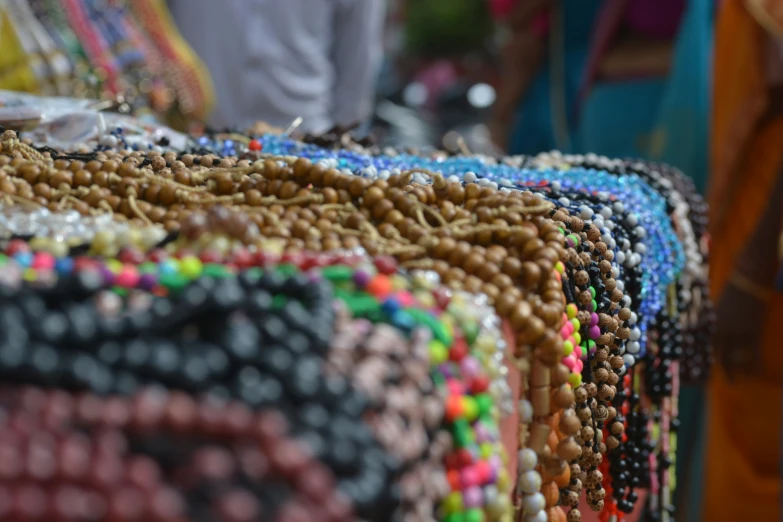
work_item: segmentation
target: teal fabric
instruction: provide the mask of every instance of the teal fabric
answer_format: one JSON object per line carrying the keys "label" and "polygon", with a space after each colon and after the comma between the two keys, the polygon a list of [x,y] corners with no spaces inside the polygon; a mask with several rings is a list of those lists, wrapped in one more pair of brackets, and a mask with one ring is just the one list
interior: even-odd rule
{"label": "teal fabric", "polygon": [[704,483],[703,479],[706,431],[706,399],[704,386],[685,385],[681,389],[678,403],[680,426],[678,433],[676,457],[676,466],[677,486],[675,499],[676,513],[674,519],[685,521],[699,521],[703,519],[701,515]]}
{"label": "teal fabric", "polygon": [[666,81],[662,79],[652,79],[594,84],[584,106],[578,130],[582,152],[592,152],[610,157],[648,157],[648,152],[656,137],[650,131],[655,127],[657,119],[657,109],[666,87]]}
{"label": "teal fabric", "polygon": [[593,152],[612,157],[633,156],[667,163],[677,167],[692,177],[699,191],[704,191],[708,172],[708,146],[709,132],[711,60],[714,12],[712,0],[689,0],[675,43],[670,75],[664,78],[595,84],[586,102],[579,125],[580,143],[584,152]]}
{"label": "teal fabric", "polygon": [[[564,55],[565,103],[570,112],[568,116],[571,130],[571,149],[563,152],[574,152],[580,149],[575,142],[574,122],[576,116],[573,111],[574,103],[578,95],[588,55],[590,38],[595,19],[602,5],[602,0],[563,0]],[[550,67],[549,59],[537,77],[532,83],[517,113],[515,125],[510,137],[508,149],[512,154],[534,154],[555,149],[564,150],[564,145],[556,143],[551,110],[551,97]]]}
{"label": "teal fabric", "polygon": [[656,134],[663,137],[662,150],[650,152],[651,159],[665,162],[678,167],[692,177],[698,189],[703,192],[706,186],[708,174],[708,153],[711,98],[712,54],[715,8],[715,0],[689,0],[677,39],[671,73],[658,112]]}
{"label": "teal fabric", "polygon": [[[548,66],[545,73],[538,76],[529,89],[526,101],[517,114],[517,120],[512,134],[509,149],[513,154],[535,154],[556,149],[566,152],[574,152],[580,148],[574,143],[573,124],[570,138],[571,146],[570,150],[563,144],[557,142],[553,125],[552,108],[550,95],[551,85]],[[577,49],[567,53],[565,62],[568,70],[582,70],[587,56],[586,50]],[[565,78],[566,82],[565,88],[566,100],[575,100],[580,87],[581,75],[568,73]],[[573,122],[573,113],[569,119]]]}
{"label": "teal fabric", "polygon": [[[569,152],[585,153],[592,152],[612,157],[636,157],[665,162],[678,167],[692,177],[698,188],[703,191],[707,176],[712,34],[714,13],[713,0],[689,0],[675,43],[671,72],[669,77],[600,83],[594,84],[579,114],[569,114],[571,134]],[[511,153],[531,154],[563,147],[555,141],[551,112],[551,86],[548,64],[533,83],[519,111],[509,145]],[[565,94],[567,107],[574,108],[589,51],[590,34],[601,2],[578,0],[564,2],[565,48]]]}

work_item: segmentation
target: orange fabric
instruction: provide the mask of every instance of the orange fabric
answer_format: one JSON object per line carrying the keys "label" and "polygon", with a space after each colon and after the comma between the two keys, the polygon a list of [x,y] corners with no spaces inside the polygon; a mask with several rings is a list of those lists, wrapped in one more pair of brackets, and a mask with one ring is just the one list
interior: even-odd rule
{"label": "orange fabric", "polygon": [[755,228],[765,207],[767,195],[777,176],[783,155],[783,127],[779,121],[772,122],[759,131],[757,126],[769,104],[765,66],[769,37],[758,23],[744,7],[744,0],[725,0],[716,28],[715,49],[710,194],[712,249],[710,261],[713,296],[718,297],[733,269],[734,260]]}
{"label": "orange fabric", "polygon": [[758,522],[777,522],[780,518],[781,483],[780,479],[781,439],[781,370],[783,366],[783,351],[780,346],[779,320],[783,315],[783,295],[776,294],[768,309],[762,352],[764,373],[756,376],[739,376],[730,383],[719,366],[714,367],[708,393],[708,438],[706,458],[703,521],[721,521],[744,520]]}
{"label": "orange fabric", "polygon": [[[710,278],[712,295],[718,297],[732,273],[738,256],[757,227],[761,217],[767,207],[769,195],[773,190],[783,162],[783,117],[779,117],[765,125],[755,133],[745,155],[745,160],[740,164],[737,179],[731,180],[735,185],[722,207],[711,206],[711,212],[717,216],[723,213],[728,217],[721,223],[711,224]],[[719,204],[713,201],[712,205]]]}
{"label": "orange fabric", "polygon": [[[746,10],[744,0],[725,0],[716,28],[710,199],[711,211],[711,233],[710,274],[712,295],[718,298],[734,270],[738,257],[758,225],[783,164],[783,116],[761,122],[769,106],[766,62],[769,37],[755,18]],[[703,520],[733,520],[776,521],[780,519],[781,400],[783,381],[783,351],[780,346],[779,321],[783,316],[783,294],[774,294],[762,322],[760,374],[751,376],[738,376],[730,382],[720,366],[715,366],[708,390],[708,417]]]}

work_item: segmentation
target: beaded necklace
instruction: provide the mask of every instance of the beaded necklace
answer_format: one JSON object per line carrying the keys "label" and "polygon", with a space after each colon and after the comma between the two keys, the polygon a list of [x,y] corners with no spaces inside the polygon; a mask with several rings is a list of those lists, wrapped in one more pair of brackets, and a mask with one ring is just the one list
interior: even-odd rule
{"label": "beaded necklace", "polygon": [[[625,504],[624,503],[623,508],[627,508],[627,505]],[[636,263],[635,263],[633,264],[638,264]]]}
{"label": "beaded necklace", "polygon": [[[406,328],[410,320],[420,317],[417,321],[424,319],[424,323],[433,326],[438,325],[426,316],[414,314],[415,310],[410,308],[396,308],[400,306],[400,301],[410,303],[402,294],[393,294],[395,297],[387,298],[383,304],[378,303],[376,308],[367,307],[366,298],[362,298],[364,304],[360,304],[360,300],[346,293],[343,285],[338,296],[345,301],[354,315],[358,313],[368,317],[375,317],[376,321],[380,316],[372,314],[391,314],[392,323],[399,327]],[[470,324],[475,324],[476,319],[470,318],[476,316],[475,312],[476,308],[464,305],[455,306],[460,302],[455,295],[451,300],[454,317],[465,331],[467,335],[466,339],[471,346],[475,342],[486,349],[491,348],[491,353],[496,350],[497,342],[489,340],[485,335],[492,335],[491,324],[484,322],[484,326],[478,326],[474,329],[470,328]],[[335,283],[340,283],[352,280],[363,286],[369,291],[380,297],[386,295],[384,288],[392,288],[381,282],[385,280],[386,276],[379,274],[373,278],[363,271],[356,271],[333,264],[331,268],[323,268],[323,274],[326,279]],[[470,355],[460,352],[460,348],[455,347],[450,359],[459,363],[465,375],[470,376],[466,382],[474,393],[478,392],[477,398],[479,410],[483,411],[490,406],[483,404],[488,399],[480,394],[492,386],[491,382],[478,375],[474,367],[477,361],[481,361],[483,356],[486,352],[475,352],[477,359],[473,359]],[[48,270],[56,269],[63,277],[74,277],[78,274],[77,280],[82,281],[97,269],[93,265],[85,263],[86,259],[75,259],[71,264],[64,264],[60,261],[53,263],[48,262],[43,254],[38,253],[31,263],[40,274],[33,281],[42,282],[49,279],[41,276]],[[501,496],[496,493],[492,493],[494,486],[487,486],[484,491],[477,497],[477,493],[469,489],[465,490],[465,504],[467,508],[466,516],[475,518],[476,514],[472,512],[476,507],[476,502],[483,502],[478,498],[485,498],[484,502],[488,502],[485,506],[491,516],[490,520],[495,520],[494,516],[499,516],[504,510]],[[129,268],[126,264],[125,268],[118,268],[108,274],[117,273],[116,277],[112,276],[108,278],[106,270],[102,269],[103,284],[113,285],[120,284],[122,289],[126,291],[136,285],[140,288],[152,288],[145,283],[144,275],[141,279],[130,276]],[[448,330],[439,330],[434,330],[435,338],[430,344],[430,353],[435,363],[443,358],[450,356],[440,354],[440,350],[445,349],[443,343],[450,344]],[[186,304],[191,307],[192,291],[189,295],[191,287],[173,284],[163,277],[160,281],[170,290],[177,293],[171,294],[172,298],[176,295],[181,295],[180,303],[177,309],[181,309]],[[487,425],[488,420],[481,414],[482,421],[477,425],[478,433],[476,440],[484,444],[492,439],[494,431]],[[454,415],[465,415],[460,412],[469,406],[463,405],[458,406],[459,402],[452,405],[447,400],[446,407],[446,416],[454,420]],[[182,262],[182,274],[187,274],[191,277],[198,277],[201,270],[193,271],[189,266],[197,261],[185,258]],[[263,281],[258,279],[259,274],[248,273],[242,280],[242,285],[252,285],[254,281]],[[378,260],[375,265],[383,269],[384,273],[393,272],[395,267],[386,261]],[[452,512],[456,501],[453,493],[451,497],[445,499],[444,509],[448,512]],[[11,261],[24,263],[24,250],[17,250],[13,254]],[[431,284],[432,278],[424,275],[417,280],[425,286],[419,288],[432,288]],[[442,367],[448,380],[458,378],[458,374],[454,373],[453,367],[448,370]],[[204,268],[211,274],[216,275],[220,273],[209,267]],[[458,440],[466,435],[460,435],[461,431],[455,431],[454,435]],[[69,292],[79,292],[78,287],[69,287]],[[413,315],[396,318],[396,314],[404,314],[413,314]],[[4,270],[9,271],[9,265],[3,264]],[[419,291],[413,295],[427,296]],[[475,472],[480,474],[485,473],[477,468]],[[482,455],[489,449],[482,447]],[[470,413],[467,409],[468,420],[472,418]],[[466,313],[461,310],[473,310],[475,311]],[[214,391],[220,396],[225,392]],[[166,323],[171,326],[171,318]],[[224,279],[223,286],[229,281]],[[431,305],[435,305],[435,301],[430,301]],[[463,462],[466,457],[459,457]],[[462,471],[467,474],[467,467]],[[77,271],[73,272],[66,271],[70,269]],[[55,292],[60,291],[53,287]],[[464,468],[464,463],[459,466]],[[20,268],[27,266],[22,264]],[[398,298],[396,295],[403,296]],[[474,439],[469,438],[465,441]],[[449,461],[447,457],[447,466]],[[475,464],[480,468],[479,464]]]}
{"label": "beaded necklace", "polygon": [[119,74],[117,86],[118,101],[126,103],[134,110],[138,110],[150,103],[140,91],[140,86],[143,79],[149,76],[140,46],[136,45],[128,34],[122,20],[124,14],[114,5],[102,6],[96,4],[95,0],[84,0],[84,8],[94,27],[101,35],[114,58]]}
{"label": "beaded necklace", "polygon": [[117,93],[117,82],[120,70],[113,56],[107,43],[91,21],[88,13],[85,8],[85,4],[80,0],[64,0],[63,7],[71,28],[77,36],[89,59],[90,63],[95,67],[96,73],[102,85],[111,93]]}
{"label": "beaded necklace", "polygon": [[35,16],[47,31],[50,36],[56,43],[58,48],[65,51],[68,58],[71,62],[75,53],[69,52],[68,53],[69,47],[66,36],[59,31],[54,22],[52,14],[48,12],[44,4],[44,0],[31,0],[29,4]]}
{"label": "beaded necklace", "polygon": [[[646,261],[649,270],[643,273],[644,290],[642,296],[646,305],[642,312],[640,327],[644,333],[647,328],[647,323],[664,305],[667,288],[684,267],[684,253],[666,212],[666,206],[660,195],[642,180],[635,176],[620,176],[616,178],[604,172],[596,172],[588,177],[588,171],[577,169],[566,171],[548,169],[544,170],[519,170],[504,164],[487,165],[479,158],[465,157],[431,159],[401,154],[393,157],[378,156],[374,158],[347,151],[335,152],[300,143],[274,135],[268,135],[263,138],[263,150],[272,153],[282,149],[289,153],[303,154],[314,159],[336,159],[338,168],[345,167],[364,176],[388,176],[395,171],[384,169],[394,164],[396,168],[415,168],[430,169],[468,182],[483,181],[491,188],[518,186],[522,188],[530,188],[526,184],[554,180],[567,188],[572,188],[604,191],[622,200],[624,205],[638,211],[638,222],[651,237],[647,245],[649,252]],[[545,156],[537,161],[541,164],[550,161],[564,163],[557,155],[550,160]],[[644,353],[645,335],[640,339],[641,353]],[[419,183],[427,181],[424,175],[413,179]]]}
{"label": "beaded necklace", "polygon": [[44,62],[48,72],[45,82],[51,85],[55,93],[65,95],[67,87],[64,79],[70,75],[70,64],[34,14],[27,0],[12,0],[11,3],[16,10],[18,18],[23,24],[36,46],[38,53]]}
{"label": "beaded necklace", "polygon": [[165,58],[169,62],[171,74],[171,84],[176,92],[178,105],[183,114],[187,116],[198,115],[208,107],[211,96],[211,85],[207,86],[207,82],[202,73],[202,67],[189,49],[184,43],[171,22],[170,17],[165,7],[152,0],[146,0],[142,2],[134,2],[130,5],[155,44]]}
{"label": "beaded necklace", "polygon": [[[537,313],[541,313],[544,318],[543,320],[532,321],[530,324],[532,328],[519,338],[516,349],[518,358],[528,350],[530,343],[534,343],[536,339],[544,335],[546,338],[543,346],[550,346],[546,352],[541,351],[539,357],[546,359],[546,364],[551,365],[558,362],[558,358],[559,346],[562,342],[554,332],[549,333],[545,330],[541,333],[540,328],[547,328],[547,324],[554,324],[560,322],[562,311],[555,307],[556,301],[560,299],[560,293],[552,293],[559,288],[559,282],[549,294],[545,294],[547,301],[539,301],[536,305]],[[495,259],[492,265],[487,265],[481,262],[479,257],[471,257],[467,259],[464,265],[466,269],[470,271],[471,285],[476,284],[492,298],[497,299],[500,294],[499,288],[493,285],[497,284],[501,285],[505,288],[512,281],[508,275],[501,276],[497,267],[502,266],[500,263],[503,259],[502,250],[497,253],[493,250],[492,259]],[[326,183],[331,184],[328,178],[334,174],[320,167],[313,170],[313,166],[302,161],[294,162],[294,168],[286,167],[286,163],[279,164],[269,160],[267,160],[258,164],[270,175],[270,179],[274,180],[279,178],[285,174],[289,176],[292,173],[294,177],[288,179],[298,179],[308,185],[307,178],[311,170],[314,176],[325,176]],[[554,273],[553,267],[557,255],[557,251],[553,249],[562,241],[562,235],[555,229],[549,226],[547,234],[551,235],[556,234],[547,240],[552,246],[542,251],[542,254],[531,267],[535,265],[535,270],[526,276],[531,282],[540,281],[546,281],[545,277],[549,277],[547,272]],[[449,257],[452,246],[449,246],[448,241],[444,241],[443,244],[433,244],[428,247],[423,247],[430,249],[434,258],[445,264],[443,269],[437,262],[432,265],[442,276],[447,284],[459,283],[464,278],[468,281],[461,269],[454,268],[450,269],[444,259]],[[351,193],[360,194],[361,185],[366,185],[360,178],[352,177],[343,178],[348,185],[337,185],[346,187],[337,189],[343,193],[337,192],[335,203],[342,197],[351,197]],[[528,304],[513,312],[514,321],[513,325],[517,331],[525,324],[527,316],[533,312]],[[432,227],[419,212],[423,212],[423,209],[415,206],[407,209],[404,208],[405,200],[400,199],[401,208],[405,209],[405,212],[417,217],[423,227]],[[216,185],[213,187],[221,194],[228,189],[227,183],[232,183],[231,178],[225,178],[215,177]],[[297,193],[293,186],[290,187],[295,190],[291,194],[285,184],[282,184],[280,188],[280,194],[283,199],[278,201],[294,201],[290,198]],[[504,315],[508,316],[512,311],[504,307],[513,306],[514,301],[513,294],[509,293],[506,296],[512,300],[506,301],[499,309]],[[573,400],[572,394],[566,392],[557,403],[559,407],[567,406],[568,402]],[[400,210],[389,208],[384,211],[382,207],[375,206],[373,212],[377,217],[383,217],[381,211],[388,212],[396,211],[402,215]],[[446,194],[449,190],[449,184],[442,185],[437,183],[427,190],[438,190]],[[379,228],[379,235],[375,238],[381,238],[392,229],[388,228],[393,222],[390,215],[390,221],[386,222],[387,228]],[[368,192],[368,199],[362,205],[374,205],[373,198],[377,198],[378,194],[372,191]],[[306,225],[302,228],[295,224],[293,231],[294,235],[300,237],[305,237],[306,233],[301,236],[299,235],[306,231]],[[473,198],[477,196],[481,197],[481,190],[475,194],[472,191],[478,187],[468,187],[468,199]],[[377,239],[374,239],[365,245],[377,251],[379,246]],[[491,241],[493,233],[491,227],[485,230],[491,234],[487,237],[486,232],[480,241]],[[138,188],[126,193],[126,197],[135,197],[140,194]],[[540,421],[534,422],[533,427],[540,426],[542,427],[547,426],[545,418]],[[518,269],[512,262],[507,269],[510,273],[514,274]],[[408,250],[414,252],[417,248],[412,245],[404,250],[399,251],[400,256]],[[543,433],[541,428],[537,428],[533,430],[533,437],[540,437],[539,433]],[[163,162],[159,167],[152,161],[152,168],[163,168],[167,161],[163,160]],[[531,205],[531,213],[536,203],[535,199],[528,201],[527,205]],[[526,232],[520,227],[515,233],[527,235],[530,231]],[[326,197],[332,198],[327,190],[324,195],[326,202],[330,201]],[[451,186],[459,192],[466,189],[453,185]],[[459,193],[451,191],[452,197],[457,197]],[[347,221],[344,223],[352,227],[356,226]],[[263,226],[268,227],[265,216]],[[518,203],[515,207],[513,204],[510,208],[520,208]],[[542,226],[547,227],[546,222],[540,222]],[[428,197],[426,190],[421,196]],[[466,244],[470,253],[470,243]],[[411,204],[415,205],[412,200],[408,200]],[[180,168],[172,163],[172,167]],[[547,303],[548,300],[552,300],[552,304]],[[543,209],[534,211],[540,213]],[[520,202],[527,201],[520,198]],[[488,282],[482,284],[482,280]],[[299,199],[300,203],[305,201]],[[65,162],[61,164],[65,167]],[[181,181],[186,181],[183,177]],[[408,183],[403,183],[404,187]],[[481,233],[479,228],[477,233]],[[483,255],[477,253],[476,256]],[[460,197],[464,198],[465,194]],[[390,235],[389,238],[394,237]]]}
{"label": "beaded necklace", "polygon": [[48,28],[52,37],[59,44],[58,48],[63,51],[71,63],[71,71],[70,86],[67,92],[76,97],[95,97],[99,94],[95,87],[97,80],[88,60],[87,55],[79,40],[70,27],[62,6],[59,2],[51,0],[32,0],[31,5],[37,18]]}
{"label": "beaded necklace", "polygon": [[142,95],[149,96],[149,101],[153,109],[160,113],[166,113],[170,108],[172,101],[170,91],[164,80],[165,70],[163,59],[158,50],[137,24],[137,22],[128,9],[124,8],[121,12],[119,23],[121,23],[133,46],[143,52],[143,62],[150,74],[151,78],[142,77],[138,87]]}
{"label": "beaded necklace", "polygon": [[[598,461],[598,467],[604,468],[604,473],[610,473],[604,476],[604,489],[613,494],[616,498],[621,500],[620,504],[621,512],[630,511],[636,498],[632,488],[625,498],[625,485],[628,480],[625,475],[626,471],[626,466],[619,467],[619,463],[624,463],[625,446],[615,435],[622,434],[624,423],[623,417],[618,414],[610,414],[608,418],[612,422],[605,427],[604,431],[609,451],[611,466],[603,466]],[[620,345],[617,354],[621,355],[629,348],[632,353],[638,352],[638,348],[632,348],[640,332],[634,329],[629,329],[622,336],[628,336],[628,342]],[[612,229],[613,234],[617,237],[619,243],[626,240],[616,234],[624,229],[622,225],[627,223],[627,216],[621,217],[622,208],[615,208],[618,226]],[[595,489],[590,498],[594,509],[603,509],[604,505],[602,502],[607,495]],[[607,395],[612,404],[611,408],[618,412],[624,410],[623,402],[625,398],[623,393],[617,393],[613,400]],[[576,211],[585,217],[593,217],[585,209],[584,205],[574,204]],[[626,353],[623,357],[627,368],[633,367],[634,359],[633,355]],[[566,491],[564,498],[564,502],[572,504],[577,500]],[[588,435],[603,427],[600,424],[586,427]],[[612,513],[616,507],[613,501],[603,513]],[[582,466],[586,468],[596,463],[586,462],[580,462]],[[625,284],[624,290],[633,290],[633,284]],[[572,200],[578,197],[578,193],[571,193],[568,198]],[[630,320],[633,313],[626,311],[625,318]],[[587,403],[582,403],[582,411],[587,411]],[[593,388],[589,390],[594,393],[600,390]],[[636,300],[632,300],[629,304],[633,305]],[[618,280],[618,288],[622,281]],[[583,452],[589,454],[591,450]],[[597,484],[594,479],[593,485]],[[599,214],[601,209],[597,209]],[[626,283],[630,282],[626,278]]]}
{"label": "beaded necklace", "polygon": [[[517,336],[511,348],[523,383],[518,407],[520,452],[514,502],[522,518],[578,521],[579,508],[564,513],[560,505],[576,508],[580,489],[587,489],[588,506],[605,516],[621,518],[636,503],[638,488],[653,486],[650,507],[656,513],[669,504],[672,484],[666,470],[675,442],[676,411],[668,397],[677,393],[679,339],[667,333],[680,329],[685,310],[695,306],[685,291],[695,285],[684,274],[695,266],[692,248],[700,231],[679,227],[692,212],[681,205],[683,193],[635,165],[600,161],[573,169],[558,158],[509,158],[501,164],[490,158],[478,158],[483,173],[454,171],[455,183],[439,174],[468,159],[434,154],[420,162],[436,165],[434,170],[384,171],[375,168],[379,158],[363,155],[369,162],[357,170],[339,152],[329,151],[317,162],[268,154],[265,140],[218,136],[186,154],[101,151],[88,158],[49,159],[50,151],[33,151],[4,134],[3,151],[14,159],[1,160],[6,179],[22,198],[50,204],[71,194],[83,212],[102,205],[119,221],[163,223],[172,234],[148,255],[166,261],[155,285],[155,272],[139,274],[145,256],[129,248],[113,252],[127,260],[117,271],[107,266],[99,272],[108,285],[132,285],[144,275],[155,293],[186,291],[189,279],[177,271],[198,272],[218,260],[236,268],[280,262],[323,263],[322,254],[303,258],[300,251],[363,247],[372,254],[392,254],[408,270],[431,269],[448,288],[484,293],[499,315],[506,318]],[[669,285],[645,275],[650,256],[670,247],[681,250],[683,259],[661,259],[652,268],[669,278]],[[476,505],[480,497],[469,487],[445,498],[442,510]],[[487,169],[524,173],[525,178],[493,180],[483,176]],[[248,151],[243,159],[203,153],[215,143],[226,154]],[[39,185],[56,175],[64,181],[54,193]],[[481,516],[469,510],[448,512],[449,520]],[[471,412],[470,401],[454,401],[454,412]],[[405,313],[394,319],[394,327],[405,330],[408,319]],[[83,193],[66,187],[83,183],[96,188]],[[600,190],[576,178],[594,175]],[[451,485],[463,484],[462,471],[451,474]],[[398,161],[402,155],[390,154],[385,159]],[[465,438],[462,428],[451,435]],[[543,167],[547,160],[559,168]]]}
{"label": "beaded necklace", "polygon": [[10,21],[27,62],[27,66],[33,71],[39,89],[42,94],[53,94],[54,90],[50,81],[50,77],[47,65],[43,58],[42,52],[32,30],[29,31],[24,19],[24,14],[20,12],[19,7],[15,1],[11,0],[4,0],[0,6],[8,17]]}
{"label": "beaded necklace", "polygon": [[129,46],[129,39],[119,19],[120,12],[112,5],[102,6],[101,10],[94,0],[84,0],[84,8],[91,21],[104,38],[108,46],[112,51],[120,70],[124,73],[143,62],[143,58],[140,51]]}

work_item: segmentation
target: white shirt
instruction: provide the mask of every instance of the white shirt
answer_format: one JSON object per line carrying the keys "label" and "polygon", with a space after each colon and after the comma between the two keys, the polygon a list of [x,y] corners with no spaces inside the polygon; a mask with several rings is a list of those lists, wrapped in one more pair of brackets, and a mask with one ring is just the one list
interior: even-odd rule
{"label": "white shirt", "polygon": [[208,123],[215,127],[248,127],[260,120],[276,126],[286,127],[297,117],[303,117],[301,129],[310,132],[324,132],[336,124],[344,125],[365,120],[371,115],[376,78],[382,54],[383,38],[384,0],[170,0],[171,11],[182,34],[209,69],[215,88],[217,103]]}

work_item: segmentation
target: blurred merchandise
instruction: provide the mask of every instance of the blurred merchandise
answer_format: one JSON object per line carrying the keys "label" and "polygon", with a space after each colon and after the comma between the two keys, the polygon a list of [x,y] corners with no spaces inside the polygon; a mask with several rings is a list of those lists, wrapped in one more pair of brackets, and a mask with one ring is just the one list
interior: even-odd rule
{"label": "blurred merchandise", "polygon": [[128,115],[101,111],[107,104],[96,100],[59,97],[45,97],[10,91],[0,91],[0,126],[22,132],[22,138],[28,138],[44,146],[77,152],[126,145],[128,149],[144,151],[162,149],[184,149],[188,143],[188,137],[161,124],[149,117],[139,118]]}
{"label": "blurred merchandise", "polygon": [[173,24],[164,0],[10,0],[5,0],[0,3],[0,44],[4,52],[0,56],[0,89],[27,92],[49,96],[54,95],[96,99],[109,103],[107,107],[123,114],[157,114],[173,125],[182,128],[203,119],[212,103],[211,81],[196,55],[188,48]]}

